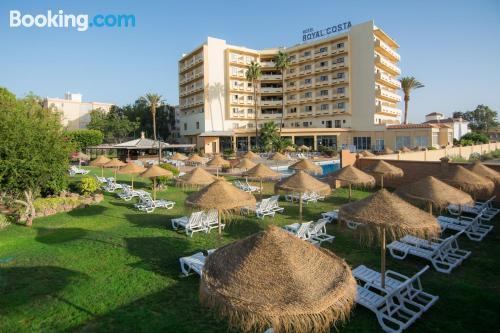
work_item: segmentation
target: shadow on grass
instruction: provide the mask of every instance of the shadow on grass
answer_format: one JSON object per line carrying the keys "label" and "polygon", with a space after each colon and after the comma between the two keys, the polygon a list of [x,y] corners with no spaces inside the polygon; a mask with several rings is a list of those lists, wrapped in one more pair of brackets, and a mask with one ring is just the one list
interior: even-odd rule
{"label": "shadow on grass", "polygon": [[42,243],[47,244],[59,244],[83,238],[87,234],[87,230],[79,228],[43,228],[39,227],[41,228],[36,228],[37,234],[35,240]]}
{"label": "shadow on grass", "polygon": [[101,205],[96,204],[98,205],[90,205],[87,207],[75,209],[68,212],[66,213],[69,215],[73,217],[88,217],[102,215],[105,210],[107,210],[107,208]]}
{"label": "shadow on grass", "polygon": [[58,267],[50,266],[33,266],[31,267],[8,267],[0,269],[0,292],[2,296],[0,298],[0,309],[7,309],[11,310],[16,307],[27,303],[52,302],[51,298],[57,297],[57,293],[63,290],[66,286],[88,278],[86,274]]}
{"label": "shadow on grass", "polygon": [[[239,216],[234,216],[227,222],[222,221],[227,224],[223,232],[232,238],[236,238],[240,239],[248,236],[255,233],[266,229],[266,225],[259,220],[254,216],[253,217]],[[218,232],[215,229],[214,232]]]}
{"label": "shadow on grass", "polygon": [[170,217],[162,214],[150,213],[149,214],[145,213],[138,214],[124,214],[125,219],[136,226],[140,228],[155,228],[164,230],[171,227]]}

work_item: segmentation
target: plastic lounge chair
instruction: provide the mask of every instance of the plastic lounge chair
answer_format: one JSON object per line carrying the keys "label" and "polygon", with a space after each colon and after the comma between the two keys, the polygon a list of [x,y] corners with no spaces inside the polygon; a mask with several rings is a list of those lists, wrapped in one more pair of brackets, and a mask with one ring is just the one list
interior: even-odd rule
{"label": "plastic lounge chair", "polygon": [[187,257],[181,257],[179,260],[181,268],[181,271],[184,276],[187,276],[193,273],[197,273],[200,277],[202,274],[202,270],[206,259],[208,255],[209,255],[215,251],[215,249],[207,250],[208,254],[206,257],[203,252],[199,252]]}
{"label": "plastic lounge chair", "polygon": [[269,198],[269,209],[275,212],[282,213],[284,212],[284,208],[279,206],[279,201],[280,195],[275,195]]}
{"label": "plastic lounge chair", "polygon": [[257,202],[255,207],[245,207],[241,208],[241,212],[242,214],[246,214],[255,213],[258,218],[262,219],[266,216],[273,216],[274,218],[275,212],[271,207],[271,203],[270,198],[266,198],[264,199],[263,199],[259,202]]}
{"label": "plastic lounge chair", "polygon": [[157,208],[162,208],[171,209],[175,206],[175,202],[166,200],[153,200],[148,192],[146,192],[139,196],[141,202],[135,205],[136,208],[147,213],[151,213],[152,212]]}
{"label": "plastic lounge chair", "polygon": [[[205,227],[207,233],[211,231],[213,229],[215,229],[219,227],[218,213],[218,209],[212,209],[207,212],[208,213],[203,213],[202,216],[202,223]],[[224,229],[225,225],[221,223],[221,229]]]}
{"label": "plastic lounge chair", "polygon": [[332,223],[333,221],[337,221],[338,219],[338,214],[339,210],[337,209],[335,209],[335,210],[323,213],[322,212],[322,217],[328,219],[328,223]]}
{"label": "plastic lounge chair", "polygon": [[322,218],[312,224],[311,225],[309,232],[309,239],[319,242],[319,244],[321,244],[326,241],[332,243],[335,238],[335,236],[331,235],[328,234],[326,230],[326,224],[328,223],[328,219],[326,218]]}
{"label": "plastic lounge chair", "polygon": [[180,228],[184,228],[187,236],[192,237],[195,232],[204,231],[206,232],[207,228],[203,222],[203,212],[202,211],[193,213],[188,217],[186,216],[178,218],[172,219],[171,220],[172,229],[177,230]]}
{"label": "plastic lounge chair", "polygon": [[453,217],[441,216],[438,217],[438,221],[440,225],[443,232],[448,229],[458,231],[464,230],[466,235],[470,240],[477,241],[482,241],[485,236],[494,228],[490,225],[483,224],[481,219],[481,215],[477,215],[477,216],[473,218],[461,216],[456,218]]}
{"label": "plastic lounge chair", "polygon": [[283,229],[288,232],[294,235],[303,240],[308,241],[314,245],[319,246],[320,242],[316,240],[311,238],[310,232],[313,221],[309,221],[309,222],[300,223],[296,223],[289,225],[284,226]]}
{"label": "plastic lounge chair", "polygon": [[445,239],[436,239],[430,242],[429,241],[412,236],[406,236],[398,241],[394,241],[387,246],[392,256],[397,259],[405,259],[408,254],[410,254],[430,261],[433,266],[438,272],[449,273],[456,267],[461,264],[464,260],[470,256],[471,252],[469,251],[461,250],[458,245],[457,238],[465,231],[463,230]]}

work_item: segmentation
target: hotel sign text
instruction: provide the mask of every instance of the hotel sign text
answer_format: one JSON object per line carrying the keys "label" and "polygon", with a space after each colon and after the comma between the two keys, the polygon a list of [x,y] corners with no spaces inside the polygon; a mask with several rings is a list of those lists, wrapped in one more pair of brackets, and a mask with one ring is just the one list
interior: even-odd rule
{"label": "hotel sign text", "polygon": [[352,22],[349,21],[319,30],[316,31],[312,28],[310,28],[303,30],[303,41],[306,41],[314,39],[328,36],[328,35],[336,33],[347,30],[351,27],[351,23]]}

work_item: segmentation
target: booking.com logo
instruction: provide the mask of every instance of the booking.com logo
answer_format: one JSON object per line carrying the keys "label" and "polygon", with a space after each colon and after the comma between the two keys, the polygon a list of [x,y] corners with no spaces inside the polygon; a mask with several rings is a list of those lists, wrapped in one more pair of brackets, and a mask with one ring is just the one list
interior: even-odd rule
{"label": "booking.com logo", "polygon": [[109,27],[111,28],[116,27],[122,28],[135,27],[135,15],[125,14],[118,14],[120,15],[110,14],[105,15],[101,14],[98,14],[92,17],[86,14],[80,14],[76,15],[72,14],[65,14],[62,9],[54,13],[49,9],[46,14],[30,15],[32,14],[23,14],[18,10],[10,10],[10,27],[13,28],[23,27],[28,28],[34,27],[41,28],[74,28],[80,32],[87,31],[89,27],[98,27],[96,28]]}

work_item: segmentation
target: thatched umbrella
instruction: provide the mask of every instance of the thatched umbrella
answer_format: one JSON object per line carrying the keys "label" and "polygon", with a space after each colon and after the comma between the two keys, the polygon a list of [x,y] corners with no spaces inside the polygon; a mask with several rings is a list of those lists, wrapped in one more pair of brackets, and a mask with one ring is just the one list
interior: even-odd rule
{"label": "thatched umbrella", "polygon": [[261,158],[260,157],[260,156],[251,151],[249,151],[243,155],[244,158],[253,159]]}
{"label": "thatched umbrella", "polygon": [[376,155],[371,152],[367,150],[364,150],[359,153],[359,154],[364,157],[373,157]]}
{"label": "thatched umbrella", "polygon": [[81,167],[81,163],[82,161],[86,161],[90,160],[90,157],[82,152],[78,152],[70,157],[74,161],[78,160],[79,164],[80,168]]}
{"label": "thatched umbrella", "polygon": [[216,209],[218,210],[219,234],[221,234],[221,213],[247,206],[254,206],[256,203],[255,197],[251,194],[243,191],[239,189],[222,179],[219,179],[197,192],[191,194],[185,201],[187,205],[197,207],[205,210]]}
{"label": "thatched umbrella", "polygon": [[297,150],[292,146],[288,146],[284,149],[287,151],[290,152],[294,152]]}
{"label": "thatched umbrella", "polygon": [[318,165],[308,159],[302,159],[297,162],[291,165],[289,168],[295,170],[301,170],[305,171],[309,173],[318,174],[322,174],[322,170],[321,166]]}
{"label": "thatched umbrella", "polygon": [[387,147],[385,147],[382,151],[383,154],[394,154],[394,151]]}
{"label": "thatched umbrella", "polygon": [[330,185],[337,180],[348,184],[349,188],[349,200],[351,200],[352,194],[352,185],[360,187],[370,188],[374,187],[375,183],[375,178],[372,176],[366,173],[351,165],[349,165],[328,175]]}
{"label": "thatched umbrella", "polygon": [[470,169],[473,172],[479,175],[489,179],[495,183],[495,185],[500,185],[500,173],[493,169],[487,166],[480,162],[475,162]]}
{"label": "thatched umbrella", "polygon": [[260,181],[260,192],[262,196],[263,186],[263,179],[277,179],[281,178],[281,174],[278,172],[271,169],[265,165],[261,163],[260,163],[255,166],[243,174],[247,177],[259,179]]}
{"label": "thatched umbrella", "polygon": [[116,158],[112,158],[109,162],[103,165],[103,167],[108,168],[114,168],[114,174],[116,180],[117,169],[126,165],[127,164],[123,162]]}
{"label": "thatched umbrella", "polygon": [[331,193],[331,189],[329,185],[320,181],[313,177],[308,174],[302,170],[297,170],[293,175],[282,180],[275,184],[275,191],[282,190],[286,191],[291,192],[299,193],[299,216],[302,221],[302,197],[304,193],[309,192],[314,192],[323,195],[327,195]]}
{"label": "thatched umbrella", "polygon": [[387,233],[389,241],[400,239],[406,235],[413,235],[422,238],[430,239],[440,234],[440,227],[436,218],[424,211],[412,205],[395,195],[384,189],[382,189],[377,192],[364,199],[341,206],[339,213],[339,220],[346,222],[349,221],[365,225],[359,228],[362,236],[367,236],[366,240],[370,243],[376,238],[380,239],[381,249],[381,265],[382,287],[385,288],[385,267],[386,235]]}
{"label": "thatched umbrella", "polygon": [[284,161],[288,160],[287,156],[284,155],[279,152],[277,152],[273,154],[269,159],[275,161]]}
{"label": "thatched umbrella", "polygon": [[179,178],[177,181],[183,185],[194,186],[198,187],[200,186],[204,186],[208,185],[212,183],[216,180],[216,177],[208,172],[202,168],[197,167],[192,170]]}
{"label": "thatched umbrella", "polygon": [[404,145],[401,149],[401,152],[405,153],[412,152],[412,150],[405,146]]}
{"label": "thatched umbrella", "polygon": [[456,166],[452,171],[442,177],[444,182],[470,194],[475,198],[483,196],[487,196],[491,195],[495,188],[495,184],[490,180],[461,166]]}
{"label": "thatched umbrella", "polygon": [[243,332],[261,332],[270,327],[275,333],[290,332],[329,332],[331,327],[348,318],[356,297],[356,283],[349,266],[345,261],[327,249],[316,247],[286,232],[275,226],[271,226],[268,230],[260,232],[220,248],[206,258],[200,283],[200,300],[203,305],[210,308],[227,321],[232,329]]}
{"label": "thatched umbrella", "polygon": [[367,172],[375,174],[380,175],[380,183],[382,189],[383,187],[383,183],[384,177],[388,178],[392,178],[401,177],[404,175],[403,170],[383,160],[379,160],[376,162],[366,170]]}
{"label": "thatched umbrella", "polygon": [[169,158],[172,160],[179,161],[183,161],[188,159],[188,157],[181,153],[177,152],[171,157]]}
{"label": "thatched umbrella", "polygon": [[126,166],[123,167],[118,170],[118,173],[123,174],[130,174],[131,176],[131,186],[133,190],[134,184],[134,175],[137,174],[144,172],[147,169],[132,162],[128,162]]}
{"label": "thatched umbrella", "polygon": [[235,167],[241,169],[249,170],[249,169],[253,168],[256,164],[248,158],[242,158],[236,165]]}
{"label": "thatched umbrella", "polygon": [[162,176],[169,177],[173,177],[173,173],[172,172],[161,167],[157,165],[154,165],[150,167],[139,176],[146,178],[153,179],[153,199],[156,200],[156,178]]}
{"label": "thatched umbrella", "polygon": [[216,155],[214,158],[207,163],[207,166],[216,167],[216,170],[217,176],[218,178],[218,174],[219,168],[226,166],[230,166],[230,162],[224,159],[219,155]]}
{"label": "thatched umbrella", "polygon": [[302,145],[296,148],[299,150],[302,151],[309,151],[310,149],[308,146]]}
{"label": "thatched umbrella", "polygon": [[101,167],[101,175],[103,178],[103,167],[106,163],[110,162],[110,159],[107,157],[103,155],[99,155],[99,156],[88,164],[91,166],[96,166]]}
{"label": "thatched umbrella", "polygon": [[186,160],[189,162],[193,164],[203,164],[205,162],[204,159],[197,154],[196,153],[192,155]]}

